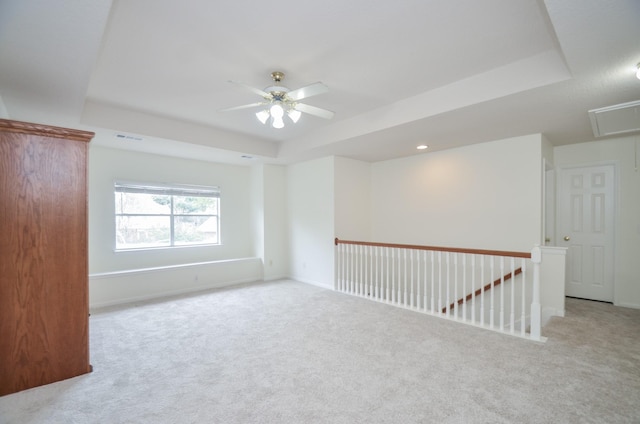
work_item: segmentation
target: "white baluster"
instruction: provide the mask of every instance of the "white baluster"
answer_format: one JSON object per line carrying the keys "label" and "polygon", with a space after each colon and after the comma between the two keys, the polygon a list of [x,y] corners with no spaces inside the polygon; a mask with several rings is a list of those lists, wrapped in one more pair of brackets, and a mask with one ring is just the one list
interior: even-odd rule
{"label": "white baluster", "polygon": [[336,243],[335,248],[335,255],[334,264],[335,268],[334,287],[335,290],[340,291],[340,245]]}
{"label": "white baluster", "polygon": [[385,251],[386,267],[384,275],[386,276],[385,284],[385,288],[386,292],[385,297],[386,302],[388,303],[390,298],[390,292],[389,288],[390,282],[390,274],[389,269],[390,271],[389,256],[389,249],[390,248],[386,247],[384,249]]}
{"label": "white baluster", "polygon": [[344,273],[345,265],[345,246],[344,244],[340,244],[339,243],[338,248],[340,252],[340,291],[344,292],[345,291],[344,287],[345,281],[345,271]]}
{"label": "white baluster", "polygon": [[357,245],[350,245],[350,256],[351,256],[350,260],[351,264],[350,268],[350,293],[355,295],[356,291],[357,285],[357,278],[356,274],[357,268]]}
{"label": "white baluster", "polygon": [[540,246],[536,245],[532,250],[531,255],[531,259],[533,266],[533,279],[531,311],[531,324],[530,337],[534,340],[540,340],[541,334],[541,316],[540,293],[540,266],[542,258]]}
{"label": "white baluster", "polygon": [[343,270],[345,278],[344,285],[344,292],[349,293],[350,270],[351,259],[350,256],[350,250],[351,246],[349,245],[345,245],[344,248],[344,263]]}
{"label": "white baluster", "polygon": [[447,304],[449,304],[449,305],[453,304],[454,305],[453,314],[454,319],[458,320],[458,310],[457,306],[458,292],[457,288],[458,286],[458,255],[457,253],[453,253],[454,261],[454,283],[453,281],[454,291],[453,302]]}
{"label": "white baluster", "polygon": [[467,318],[467,303],[466,299],[467,287],[466,281],[467,275],[466,262],[467,254],[463,254],[462,259],[463,274],[462,287],[462,309],[462,318],[465,322]]}
{"label": "white baluster", "polygon": [[410,300],[409,304],[411,308],[415,308],[414,289],[414,271],[413,254],[413,250],[409,251],[410,273]]}
{"label": "white baluster", "polygon": [[522,258],[521,260],[522,276],[522,280],[521,284],[522,288],[521,303],[521,335],[525,337],[526,329],[526,271],[526,259]]}
{"label": "white baluster", "polygon": [[[380,271],[381,281],[380,279],[381,287],[381,296],[386,302],[388,299],[388,289],[384,289],[388,286],[388,267],[384,267],[386,262],[388,266],[388,261],[387,253],[388,248],[381,246],[380,258],[380,262],[381,267]],[[386,290],[386,294],[385,291]]]}
{"label": "white baluster", "polygon": [[396,279],[395,270],[396,266],[395,261],[395,252],[394,254],[395,249],[392,248],[390,254],[391,252],[391,260],[392,272],[391,274],[392,278],[391,283],[392,281],[391,293],[392,297],[391,298],[391,302],[394,303],[397,301],[396,294],[395,283]]}
{"label": "white baluster", "polygon": [[365,246],[365,255],[364,278],[364,283],[366,287],[367,297],[371,297],[371,271],[369,268],[371,265],[371,246]]}
{"label": "white baluster", "polygon": [[491,301],[491,308],[488,310],[492,313],[489,316],[489,328],[495,328],[494,323],[494,315],[493,317],[494,309],[494,300],[496,295],[493,289],[493,283],[495,280],[494,274],[495,266],[495,256],[489,256],[489,268],[491,272],[491,289],[489,293]]}
{"label": "white baluster", "polygon": [[504,302],[504,288],[505,284],[504,279],[505,272],[504,267],[504,258],[502,255],[500,258],[500,331],[504,331],[504,317],[505,313],[504,308],[505,307]]}
{"label": "white baluster", "polygon": [[431,313],[433,314],[435,310],[435,288],[434,290],[435,282],[435,270],[434,251],[430,252],[431,274]]}
{"label": "white baluster", "polygon": [[450,312],[450,303],[451,305],[450,296],[450,284],[451,286],[450,277],[450,252],[446,251],[448,252],[445,252],[446,262],[446,306],[445,304],[447,318],[449,316]]}
{"label": "white baluster", "polygon": [[368,246],[362,246],[362,264],[361,262],[362,270],[362,294],[364,297],[368,296]]}
{"label": "white baluster", "polygon": [[352,273],[351,277],[352,283],[352,294],[357,294],[357,276],[358,250],[358,246],[356,245],[352,245]]}
{"label": "white baluster", "polygon": [[374,250],[373,252],[374,247],[372,246],[368,246],[368,250],[369,254],[368,258],[369,264],[368,268],[369,276],[369,296],[375,298],[375,291],[374,268]]}
{"label": "white baluster", "polygon": [[472,296],[471,300],[472,304],[471,309],[471,318],[472,324],[475,324],[476,318],[476,283],[475,279],[476,275],[476,256],[474,253],[471,257],[471,290]]}
{"label": "white baluster", "polygon": [[439,315],[440,314],[442,310],[442,252],[438,250],[438,310],[437,310]]}
{"label": "white baluster", "polygon": [[344,245],[343,248],[343,261],[344,259],[343,266],[343,271],[344,279],[343,283],[344,291],[348,293],[349,269],[349,255],[348,253],[349,245]]}
{"label": "white baluster", "polygon": [[426,313],[428,308],[427,304],[428,298],[427,290],[428,286],[427,287],[428,283],[427,272],[428,271],[427,260],[428,253],[425,249],[423,252],[424,265],[423,284],[423,304],[424,312]]}
{"label": "white baluster", "polygon": [[375,246],[369,246],[369,282],[370,290],[369,288],[370,297],[375,298]]}
{"label": "white baluster", "polygon": [[511,293],[510,300],[511,304],[510,317],[510,332],[513,334],[515,330],[515,293],[516,289],[515,262],[515,258],[510,258],[511,272]]}
{"label": "white baluster", "polygon": [[365,274],[366,270],[366,246],[360,246],[360,295],[364,297],[366,294],[366,278]]}
{"label": "white baluster", "polygon": [[384,284],[384,247],[380,246],[377,249],[378,271],[378,299],[383,301],[384,295],[384,288],[383,290]]}
{"label": "white baluster", "polygon": [[402,297],[403,291],[402,289],[403,279],[405,287],[404,293],[407,292],[406,288],[407,282],[406,277],[407,279],[406,265],[407,267],[407,250],[404,251],[404,255],[405,262],[404,260],[405,271],[403,275],[402,271],[402,249],[398,249],[398,291],[396,301],[400,306],[402,303]]}
{"label": "white baluster", "polygon": [[359,247],[358,245],[354,245],[354,258],[353,256],[354,263],[353,278],[354,282],[353,293],[356,295],[360,294],[359,293]]}
{"label": "white baluster", "polygon": [[360,250],[359,263],[359,295],[364,297],[366,288],[366,283],[364,274],[365,266],[364,268],[365,257],[364,246],[359,246]]}
{"label": "white baluster", "polygon": [[415,306],[417,310],[421,310],[420,304],[421,306],[421,294],[420,290],[421,286],[420,281],[422,280],[420,279],[421,273],[421,262],[420,255],[421,251],[417,249],[416,254],[416,282],[415,280],[416,288],[416,302]]}
{"label": "white baluster", "polygon": [[485,308],[484,295],[485,289],[484,291],[485,283],[484,285],[485,271],[485,255],[480,256],[480,264],[481,268],[480,277],[481,277],[480,284],[481,293],[480,294],[481,299],[480,302],[481,303],[480,310],[481,311],[480,318],[480,325],[484,327],[485,317]]}
{"label": "white baluster", "polygon": [[378,247],[374,245],[373,249],[374,261],[375,287],[374,291],[375,297],[378,301],[379,299],[379,268]]}
{"label": "white baluster", "polygon": [[407,258],[407,250],[409,249],[404,249],[404,273],[403,278],[404,282],[403,295],[403,303],[404,307],[407,307],[407,299],[408,295],[407,284],[408,276],[407,267],[408,263]]}
{"label": "white baluster", "polygon": [[358,296],[362,295],[362,285],[363,281],[362,272],[362,251],[363,247],[361,245],[357,245],[357,267],[356,265],[357,273],[357,282],[358,282],[357,286],[356,293]]}

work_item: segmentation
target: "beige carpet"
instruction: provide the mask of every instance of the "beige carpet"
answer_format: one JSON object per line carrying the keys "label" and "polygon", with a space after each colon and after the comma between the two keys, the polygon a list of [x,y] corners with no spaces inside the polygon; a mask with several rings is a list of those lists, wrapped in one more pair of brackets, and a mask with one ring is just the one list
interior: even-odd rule
{"label": "beige carpet", "polygon": [[91,354],[94,373],[0,398],[0,423],[450,423],[640,423],[640,311],[568,298],[566,318],[554,318],[543,332],[549,341],[537,343],[471,327],[291,281],[282,281],[238,287],[94,312],[91,318]]}

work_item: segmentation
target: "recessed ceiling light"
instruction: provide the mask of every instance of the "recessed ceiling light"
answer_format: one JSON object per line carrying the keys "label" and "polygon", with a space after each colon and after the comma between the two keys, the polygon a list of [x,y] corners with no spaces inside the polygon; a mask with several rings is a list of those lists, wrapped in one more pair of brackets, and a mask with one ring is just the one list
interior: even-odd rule
{"label": "recessed ceiling light", "polygon": [[417,149],[420,150],[424,150],[428,148],[428,146],[426,145],[421,145],[417,146]]}
{"label": "recessed ceiling light", "polygon": [[640,78],[640,63],[638,63],[636,67],[636,76],[639,80]]}

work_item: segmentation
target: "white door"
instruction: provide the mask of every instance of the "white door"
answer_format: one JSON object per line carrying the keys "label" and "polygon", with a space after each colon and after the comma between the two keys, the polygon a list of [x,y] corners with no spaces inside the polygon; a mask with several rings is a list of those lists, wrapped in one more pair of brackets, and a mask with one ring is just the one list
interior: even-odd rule
{"label": "white door", "polygon": [[615,203],[614,199],[615,187],[615,170],[613,165],[592,166],[561,169],[559,193],[559,207],[557,245],[567,247],[567,280],[566,295],[570,296],[609,302],[613,301],[614,273],[614,231]]}

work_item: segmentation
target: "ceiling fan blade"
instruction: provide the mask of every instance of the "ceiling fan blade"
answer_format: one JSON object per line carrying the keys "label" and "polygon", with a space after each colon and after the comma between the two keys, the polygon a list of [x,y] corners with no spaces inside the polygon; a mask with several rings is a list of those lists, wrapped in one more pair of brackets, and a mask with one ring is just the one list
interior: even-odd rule
{"label": "ceiling fan blade", "polygon": [[225,112],[238,110],[252,108],[265,105],[269,103],[267,102],[258,102],[250,104],[249,104],[228,108],[218,110],[221,112]]}
{"label": "ceiling fan blade", "polygon": [[328,92],[328,87],[321,82],[316,82],[316,83],[287,92],[287,97],[295,101],[299,100],[320,94]]}
{"label": "ceiling fan blade", "polygon": [[237,81],[228,81],[230,82],[237,85],[241,86],[259,95],[264,98],[270,98],[271,94],[266,92],[262,90]]}
{"label": "ceiling fan blade", "polygon": [[294,108],[295,109],[305,113],[326,119],[330,119],[336,114],[332,111],[301,103],[297,103]]}

